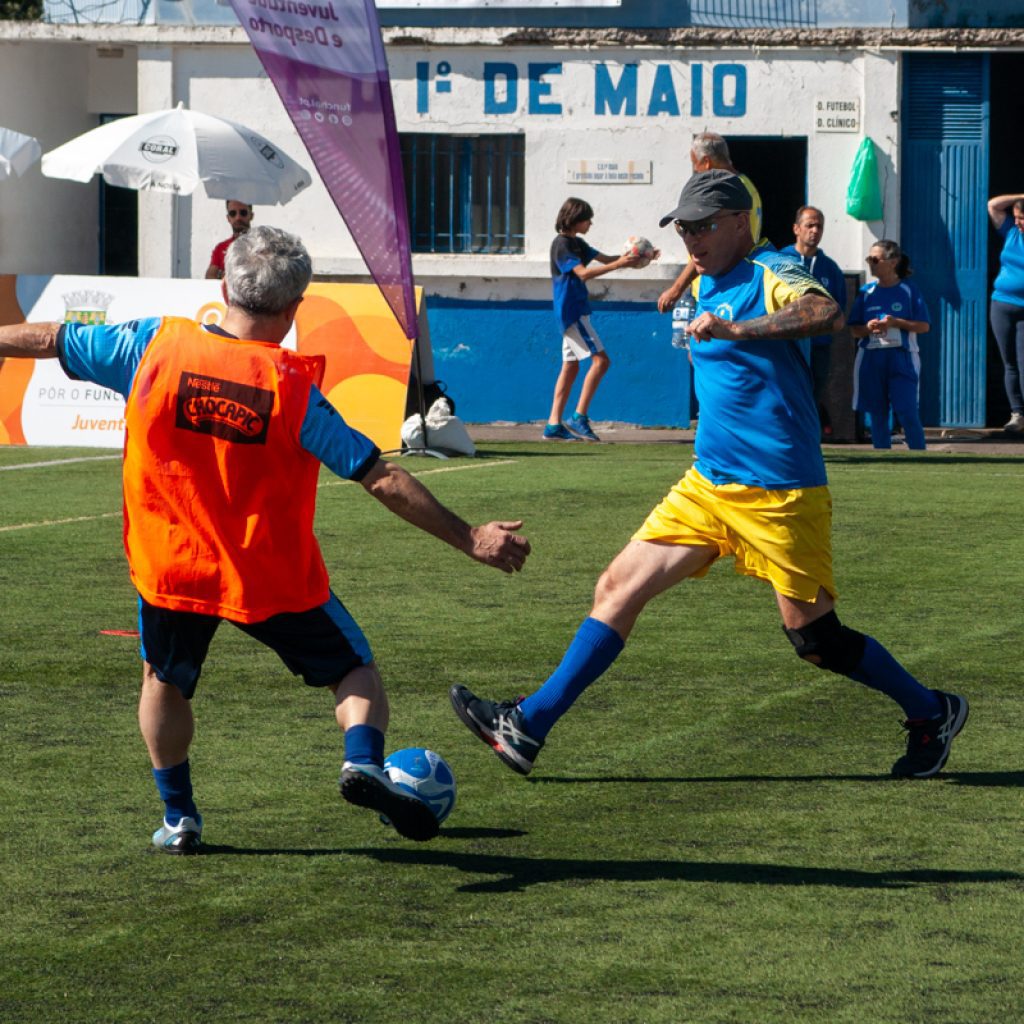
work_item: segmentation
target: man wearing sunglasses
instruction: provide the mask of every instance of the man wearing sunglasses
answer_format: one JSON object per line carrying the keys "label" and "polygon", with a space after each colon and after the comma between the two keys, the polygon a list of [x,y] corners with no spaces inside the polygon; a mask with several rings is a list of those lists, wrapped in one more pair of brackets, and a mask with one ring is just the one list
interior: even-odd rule
{"label": "man wearing sunglasses", "polygon": [[[843,624],[837,616],[831,552],[831,508],[809,367],[797,340],[840,329],[843,313],[825,288],[789,257],[753,245],[750,195],[737,175],[717,169],[693,176],[683,188],[677,207],[659,222],[676,226],[700,277],[692,286],[698,313],[689,328],[695,383],[701,409],[695,442],[695,461],[598,579],[591,614],[582,624],[558,668],[538,690],[520,700],[497,702],[479,698],[461,685],[450,690],[451,701],[461,720],[513,770],[528,775],[552,727],[591,683],[611,668],[646,603],[685,579],[703,577],[718,558],[732,554],[737,572],[771,585],[786,635],[800,659],[885,693],[903,707],[908,735],[906,751],[891,767],[893,777],[926,778],[939,773],[969,711],[965,698],[922,686],[877,641]],[[692,617],[679,625],[685,645],[679,669],[685,672],[688,647],[700,637],[700,627],[686,628]]]}
{"label": "man wearing sunglasses", "polygon": [[228,200],[226,204],[227,218],[232,230],[232,235],[215,246],[212,252],[209,265],[205,274],[205,279],[223,279],[225,275],[225,255],[231,244],[241,235],[248,231],[251,226],[253,218],[253,206],[237,200]]}
{"label": "man wearing sunglasses", "polygon": [[[712,170],[724,170],[737,175],[750,195],[750,225],[752,237],[757,241],[767,244],[767,239],[761,239],[762,213],[762,202],[759,192],[749,177],[740,173],[732,163],[727,141],[721,135],[711,132],[702,132],[694,136],[690,152],[691,165],[694,175]],[[676,279],[658,298],[657,307],[659,312],[669,312],[682,295],[689,289],[697,272],[691,260],[685,265]]]}

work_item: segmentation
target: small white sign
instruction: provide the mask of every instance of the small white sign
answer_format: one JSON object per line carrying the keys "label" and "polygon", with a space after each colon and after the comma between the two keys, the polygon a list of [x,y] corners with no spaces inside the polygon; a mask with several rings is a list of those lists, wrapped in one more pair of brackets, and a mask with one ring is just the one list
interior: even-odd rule
{"label": "small white sign", "polygon": [[652,180],[652,161],[595,159],[568,161],[566,167],[566,182],[572,184],[650,184]]}
{"label": "small white sign", "polygon": [[815,99],[815,132],[844,132],[859,133],[861,129],[861,102],[859,97],[845,98],[830,97]]}

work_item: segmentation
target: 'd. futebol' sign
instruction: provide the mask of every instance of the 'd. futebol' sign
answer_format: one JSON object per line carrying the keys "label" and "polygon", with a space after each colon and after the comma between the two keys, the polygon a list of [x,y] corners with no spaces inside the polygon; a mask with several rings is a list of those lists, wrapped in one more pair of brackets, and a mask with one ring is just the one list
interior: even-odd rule
{"label": "'d. futebol' sign", "polygon": [[861,132],[860,97],[818,97],[815,102],[815,131],[820,132]]}

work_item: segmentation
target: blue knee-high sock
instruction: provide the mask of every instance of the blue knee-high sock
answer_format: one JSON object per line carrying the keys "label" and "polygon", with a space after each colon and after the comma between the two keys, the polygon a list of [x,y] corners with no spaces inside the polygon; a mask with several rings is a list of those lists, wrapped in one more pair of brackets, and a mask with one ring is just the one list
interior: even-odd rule
{"label": "blue knee-high sock", "polygon": [[161,769],[153,768],[152,772],[159,794],[165,805],[165,821],[171,827],[176,826],[184,816],[197,818],[198,813],[193,797],[189,761],[187,760],[174,767]]}
{"label": "blue knee-high sock", "polygon": [[855,671],[849,673],[849,678],[882,692],[898,703],[908,719],[925,719],[938,716],[942,711],[941,702],[934,692],[920,683],[902,667],[890,653],[872,637],[866,636],[863,656]]}
{"label": "blue knee-high sock", "polygon": [[375,727],[367,725],[355,725],[346,730],[344,734],[345,761],[357,764],[372,764],[382,768],[384,759],[384,733]]}
{"label": "blue knee-high sock", "polygon": [[624,647],[624,641],[614,629],[593,618],[587,618],[582,624],[558,667],[541,688],[519,704],[527,730],[535,739],[544,739],[557,720],[568,710],[583,691],[607,670]]}

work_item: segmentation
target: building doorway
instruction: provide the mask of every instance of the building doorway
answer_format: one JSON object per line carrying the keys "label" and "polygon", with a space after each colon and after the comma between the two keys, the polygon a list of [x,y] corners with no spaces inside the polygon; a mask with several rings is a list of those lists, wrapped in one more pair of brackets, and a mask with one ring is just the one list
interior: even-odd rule
{"label": "building doorway", "polygon": [[751,179],[761,194],[764,214],[762,232],[778,249],[793,243],[792,224],[795,211],[807,202],[807,138],[779,138],[727,137],[732,162],[737,169]]}
{"label": "building doorway", "polygon": [[[1019,127],[1024,121],[1024,96],[1018,87],[1024,70],[1024,53],[991,54],[989,58],[990,76],[989,98],[991,126],[989,156],[989,197],[1004,194],[1019,194],[1024,192],[1024,177],[1021,172]],[[986,426],[1002,426],[1009,417],[1010,409],[1004,386],[1003,365],[986,315],[987,345],[986,378]],[[991,228],[988,234],[988,297],[999,268],[999,258],[1004,240]]]}
{"label": "building doorway", "polygon": [[[98,274],[108,276],[138,276],[138,192],[132,189],[109,185],[100,177],[99,186]],[[100,123],[105,124],[119,119],[122,115],[100,114]]]}

